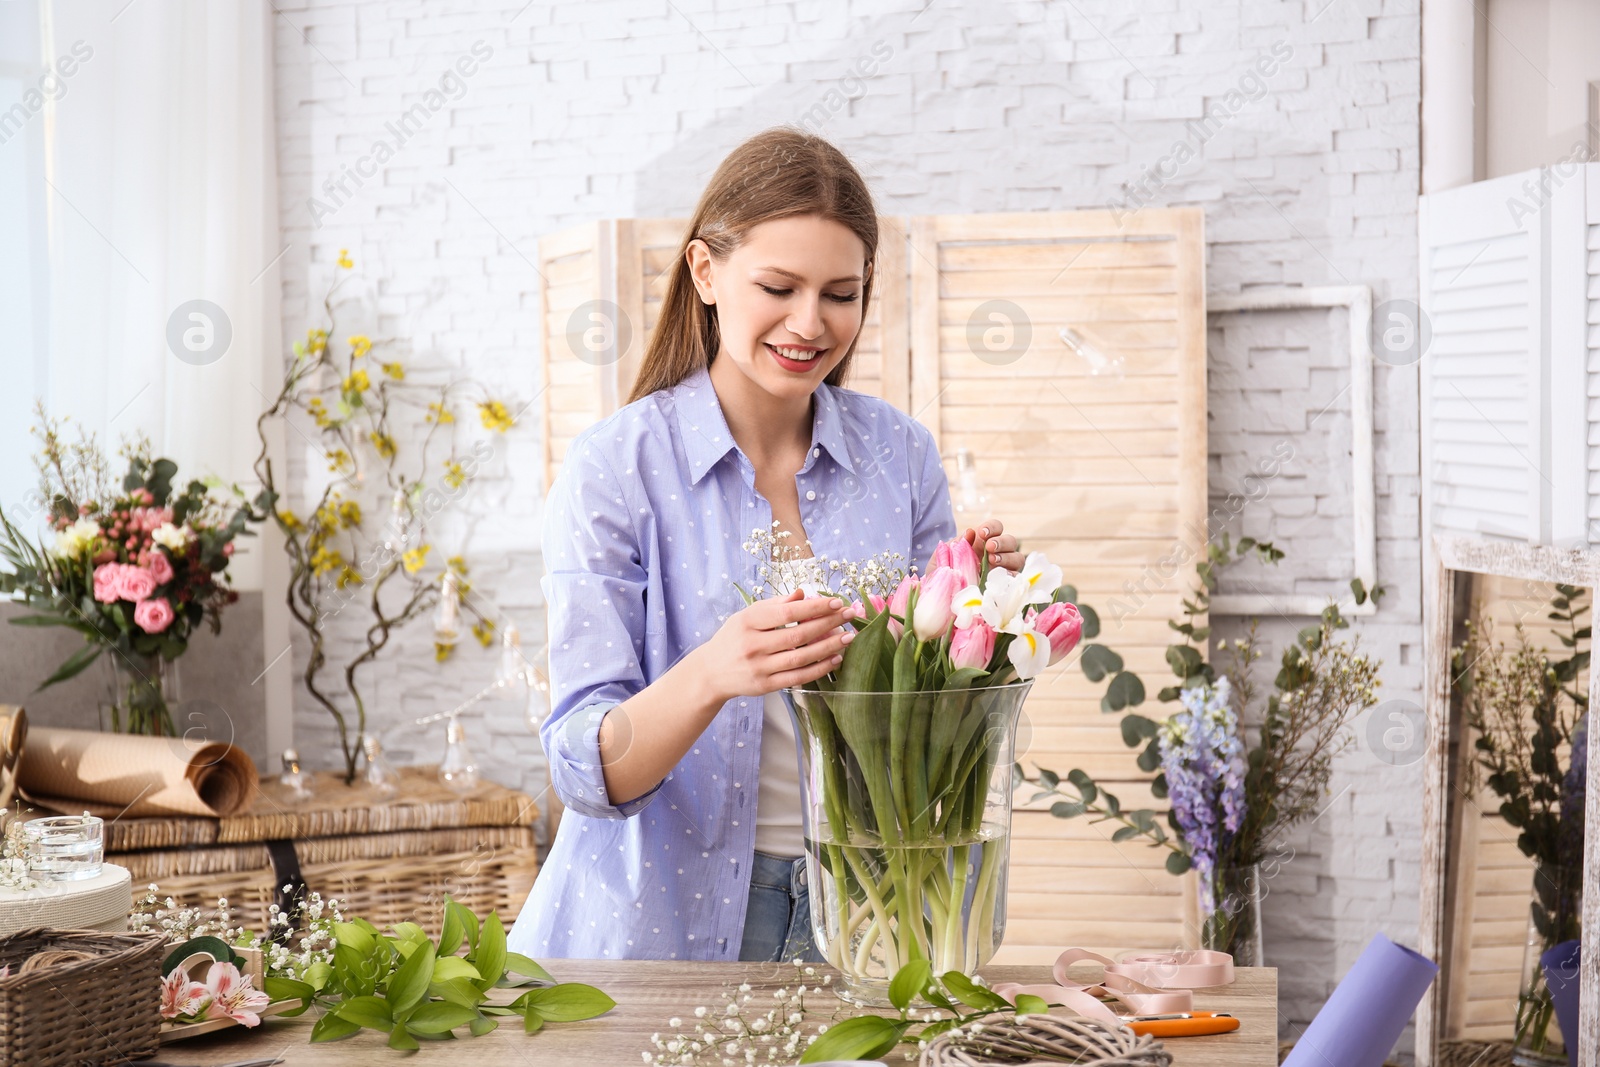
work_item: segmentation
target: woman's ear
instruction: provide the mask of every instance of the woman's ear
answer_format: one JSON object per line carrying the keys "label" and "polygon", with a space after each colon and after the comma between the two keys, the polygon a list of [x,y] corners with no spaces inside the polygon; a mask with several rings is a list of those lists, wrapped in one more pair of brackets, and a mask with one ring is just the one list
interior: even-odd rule
{"label": "woman's ear", "polygon": [[691,278],[703,303],[707,305],[714,305],[716,301],[712,284],[713,260],[708,245],[702,240],[697,238],[691,241],[686,248],[685,255]]}

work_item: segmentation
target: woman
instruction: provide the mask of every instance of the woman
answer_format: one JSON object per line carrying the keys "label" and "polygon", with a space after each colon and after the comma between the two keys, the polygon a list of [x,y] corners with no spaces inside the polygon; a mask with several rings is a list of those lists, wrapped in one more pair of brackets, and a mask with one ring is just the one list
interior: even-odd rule
{"label": "woman", "polygon": [[[805,133],[775,128],[742,144],[721,164],[694,213],[629,404],[576,437],[545,506],[544,537],[553,711],[541,731],[554,789],[569,809],[511,937],[511,948],[538,958],[814,959],[804,867],[795,739],[777,690],[815,680],[835,668],[852,636],[842,601],[793,593],[744,605],[734,583],[756,588],[758,560],[743,549],[753,530],[778,528],[805,555],[854,560],[893,550],[917,566],[955,532],[946,477],[929,431],[886,402],[842,388],[870,298],[878,230],[871,196],[857,171],[833,145]],[[994,565],[1020,570],[1016,540],[991,519],[966,537],[986,540]]]}

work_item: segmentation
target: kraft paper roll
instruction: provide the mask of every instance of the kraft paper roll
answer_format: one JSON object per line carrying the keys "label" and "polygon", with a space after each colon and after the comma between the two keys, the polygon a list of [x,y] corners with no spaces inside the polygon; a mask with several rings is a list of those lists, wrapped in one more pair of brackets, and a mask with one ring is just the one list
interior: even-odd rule
{"label": "kraft paper roll", "polygon": [[1284,1067],[1380,1067],[1400,1037],[1425,992],[1438,973],[1437,964],[1379,934],[1374,937],[1284,1061]]}
{"label": "kraft paper roll", "polygon": [[103,818],[165,815],[232,817],[248,808],[256,795],[258,774],[254,763],[244,751],[224,742],[193,742],[182,739],[34,727],[28,731],[18,775],[19,790],[32,801],[66,812],[88,811]]}

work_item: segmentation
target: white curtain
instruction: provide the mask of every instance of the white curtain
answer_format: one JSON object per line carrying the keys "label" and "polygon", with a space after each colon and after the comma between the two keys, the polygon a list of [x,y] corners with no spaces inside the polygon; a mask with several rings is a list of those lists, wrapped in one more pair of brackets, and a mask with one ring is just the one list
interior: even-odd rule
{"label": "white curtain", "polygon": [[[43,61],[80,59],[45,118],[42,199],[48,218],[48,405],[54,415],[71,415],[113,445],[128,431],[148,433],[157,453],[176,460],[182,479],[213,474],[255,493],[252,466],[259,447],[255,425],[280,368],[278,240],[272,88],[272,11],[266,0],[46,0],[40,10]],[[261,540],[243,539],[230,570],[241,590],[261,589]],[[223,331],[231,333],[226,350],[217,356]]]}

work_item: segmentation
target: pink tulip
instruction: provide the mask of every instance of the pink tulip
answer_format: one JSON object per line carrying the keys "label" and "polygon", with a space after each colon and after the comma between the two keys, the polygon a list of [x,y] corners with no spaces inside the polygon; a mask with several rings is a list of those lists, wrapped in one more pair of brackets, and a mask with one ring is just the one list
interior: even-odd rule
{"label": "pink tulip", "polygon": [[165,584],[173,580],[174,572],[170,562],[164,552],[153,548],[149,553],[148,561],[146,565],[158,585]]}
{"label": "pink tulip", "polygon": [[904,631],[904,623],[907,619],[911,590],[920,586],[920,577],[908,574],[902,580],[893,593],[888,602],[887,609],[890,614],[889,629],[895,641],[899,641]]}
{"label": "pink tulip", "polygon": [[94,599],[101,603],[112,603],[120,598],[120,581],[123,564],[112,562],[103,562],[93,571]]}
{"label": "pink tulip", "polygon": [[1082,629],[1082,618],[1075,605],[1068,603],[1052,603],[1033,617],[1031,623],[1034,629],[1048,638],[1051,648],[1049,663],[1053,665],[1061,660],[1078,644]]}
{"label": "pink tulip", "polygon": [[137,566],[125,565],[120,573],[117,584],[118,595],[123,599],[138,603],[148,599],[154,593],[157,582],[150,570]]}
{"label": "pink tulip", "polygon": [[843,618],[847,621],[854,619],[866,620],[866,605],[859,601],[855,601],[847,605],[843,612]]}
{"label": "pink tulip", "polygon": [[979,580],[979,560],[971,544],[961,537],[949,541],[941,542],[935,550],[930,567],[930,573],[942,567],[951,568],[963,577],[962,586],[977,585]]}
{"label": "pink tulip", "polygon": [[921,584],[912,622],[913,628],[920,640],[929,641],[943,636],[955,618],[953,603],[956,597],[968,584],[961,572],[951,567],[936,567]]}
{"label": "pink tulip", "polygon": [[137,603],[134,610],[134,623],[147,633],[155,634],[164,632],[174,620],[175,614],[166,598],[152,597]]}
{"label": "pink tulip", "polygon": [[993,654],[996,631],[980,618],[976,618],[970,626],[955,631],[950,645],[950,659],[956,668],[986,668]]}

